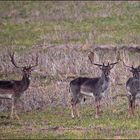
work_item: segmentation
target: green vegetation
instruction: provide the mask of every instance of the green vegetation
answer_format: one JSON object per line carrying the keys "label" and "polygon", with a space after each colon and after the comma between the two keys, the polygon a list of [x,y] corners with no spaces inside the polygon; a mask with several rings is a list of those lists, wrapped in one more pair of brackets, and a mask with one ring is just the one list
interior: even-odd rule
{"label": "green vegetation", "polygon": [[81,118],[72,119],[70,115],[70,111],[68,108],[58,107],[54,107],[36,111],[27,113],[20,114],[21,120],[9,120],[5,118],[2,118],[2,113],[1,115],[0,124],[0,138],[5,138],[3,139],[12,138],[18,138],[16,139],[23,138],[37,138],[35,139],[44,138],[50,139],[53,138],[68,138],[66,139],[75,138],[110,138],[136,138],[140,137],[139,131],[140,127],[139,116],[140,112],[137,109],[135,117],[129,118],[127,116],[127,106],[126,101],[125,101],[120,104],[115,105],[107,107],[103,107],[103,112],[100,118],[97,119],[93,116],[95,116],[95,110],[92,105],[86,105],[81,107]]}
{"label": "green vegetation", "polygon": [[27,2],[21,1],[17,2],[11,1],[7,2],[1,1],[0,4],[0,31],[0,41],[1,47],[14,45],[15,46],[22,46],[21,49],[24,49],[32,46],[33,45],[43,45],[54,44],[52,45],[61,44],[82,44],[86,43],[93,44],[139,44],[140,42],[139,36],[140,36],[140,2],[131,2],[125,1],[119,2],[90,2],[82,1],[76,2],[72,1],[66,2],[68,1],[56,2],[57,1],[49,2],[31,2],[33,1]]}

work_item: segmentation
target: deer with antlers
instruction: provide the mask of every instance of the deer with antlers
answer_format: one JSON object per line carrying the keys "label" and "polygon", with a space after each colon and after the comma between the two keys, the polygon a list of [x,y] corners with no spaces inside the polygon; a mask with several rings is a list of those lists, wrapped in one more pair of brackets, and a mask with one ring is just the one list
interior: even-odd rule
{"label": "deer with antlers", "polygon": [[19,80],[0,81],[0,99],[8,99],[12,100],[12,104],[10,118],[13,118],[13,114],[15,114],[15,116],[18,120],[19,118],[16,112],[16,106],[17,102],[20,98],[20,97],[24,92],[25,91],[28,89],[30,82],[30,78],[31,72],[35,66],[36,67],[38,64],[38,54],[36,57],[36,61],[35,65],[31,65],[22,67],[17,66],[17,65],[14,59],[14,53],[10,53],[9,51],[9,55],[12,63],[16,68],[20,68],[22,71],[22,78],[23,79]]}
{"label": "deer with antlers", "polygon": [[125,95],[128,97],[129,105],[129,116],[130,116],[134,115],[135,103],[136,98],[139,97],[140,93],[140,66],[136,67],[132,66],[134,65],[130,66],[126,65],[123,61],[124,66],[128,68],[128,70],[134,75],[128,79],[126,83],[126,88],[128,92],[129,93]]}
{"label": "deer with antlers", "polygon": [[98,118],[100,111],[100,103],[101,99],[104,95],[104,94],[107,89],[109,85],[110,77],[109,79],[110,71],[118,62],[112,63],[108,63],[106,66],[104,63],[102,64],[93,63],[92,54],[94,55],[91,51],[90,55],[88,55],[90,61],[93,65],[98,66],[98,67],[102,72],[101,76],[99,77],[93,78],[83,77],[79,77],[75,79],[70,82],[70,88],[72,93],[71,106],[71,114],[72,118],[77,117],[75,116],[79,117],[80,115],[77,106],[82,100],[85,97],[83,96],[88,96],[95,97],[96,110],[96,114],[95,117]]}

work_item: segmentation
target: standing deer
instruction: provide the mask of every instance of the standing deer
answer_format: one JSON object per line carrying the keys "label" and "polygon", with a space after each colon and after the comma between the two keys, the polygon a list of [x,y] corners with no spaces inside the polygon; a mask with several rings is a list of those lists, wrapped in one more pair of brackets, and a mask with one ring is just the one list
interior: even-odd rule
{"label": "standing deer", "polygon": [[21,80],[14,80],[4,81],[0,81],[0,99],[8,99],[12,100],[12,104],[10,118],[13,118],[13,114],[15,114],[15,116],[18,120],[19,118],[16,112],[16,106],[17,102],[20,98],[20,97],[24,92],[25,91],[28,89],[30,82],[30,78],[31,72],[35,66],[36,67],[38,64],[38,56],[36,56],[36,64],[31,66],[31,65],[23,67],[19,67],[15,62],[14,57],[14,53],[9,53],[10,58],[12,63],[16,68],[20,68],[22,71],[22,75],[23,75]]}
{"label": "standing deer", "polygon": [[102,72],[101,76],[99,77],[93,78],[83,77],[79,77],[75,79],[70,82],[70,88],[72,93],[71,106],[71,115],[73,119],[76,116],[80,116],[77,106],[80,103],[84,96],[88,96],[95,97],[96,110],[96,114],[95,117],[98,118],[100,110],[100,101],[102,97],[107,89],[109,85],[110,77],[109,79],[110,71],[118,62],[113,63],[105,65],[103,62],[103,64],[99,64],[93,63],[91,58],[90,55],[88,56],[91,63],[99,67],[99,68]]}
{"label": "standing deer", "polygon": [[128,97],[129,105],[129,116],[134,115],[135,103],[136,98],[140,95],[140,66],[134,68],[133,64],[132,67],[128,66],[123,62],[124,66],[128,68],[131,73],[132,71],[133,77],[131,77],[127,80],[126,84],[126,88],[128,92],[127,97]]}

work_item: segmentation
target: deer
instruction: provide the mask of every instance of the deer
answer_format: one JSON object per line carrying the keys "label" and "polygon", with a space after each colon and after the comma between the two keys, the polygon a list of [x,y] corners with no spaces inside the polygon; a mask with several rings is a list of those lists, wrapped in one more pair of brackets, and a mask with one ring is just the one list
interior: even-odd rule
{"label": "deer", "polygon": [[95,98],[95,102],[96,110],[95,118],[97,118],[99,117],[100,109],[100,102],[102,98],[106,93],[107,88],[108,89],[110,81],[110,77],[109,79],[111,69],[118,63],[118,61],[113,63],[109,63],[109,61],[107,65],[104,64],[106,63],[101,64],[93,63],[92,56],[91,58],[89,54],[88,57],[91,63],[92,64],[98,67],[102,72],[101,76],[99,77],[90,78],[88,77],[80,77],[73,79],[70,83],[70,91],[72,92],[71,107],[71,118],[80,117],[79,110],[78,112],[78,107],[77,107],[84,98],[86,96],[93,97]]}
{"label": "deer", "polygon": [[136,67],[132,66],[134,65],[130,66],[126,65],[123,61],[124,66],[127,67],[130,72],[131,72],[133,76],[129,78],[126,82],[126,88],[128,93],[127,94],[129,105],[128,103],[129,107],[128,107],[129,109],[129,116],[134,116],[135,102],[136,98],[139,97],[140,93],[140,65]]}
{"label": "deer", "polygon": [[1,80],[0,83],[0,99],[10,99],[12,101],[11,108],[10,118],[13,119],[15,114],[15,116],[18,120],[19,118],[18,114],[17,116],[16,107],[17,103],[19,100],[21,96],[29,87],[30,83],[30,78],[32,70],[33,72],[34,66],[35,68],[38,64],[38,55],[36,55],[36,61],[34,65],[24,66],[18,66],[15,61],[14,56],[15,53],[8,52],[11,62],[15,67],[20,69],[22,72],[22,79],[20,80]]}
{"label": "deer", "polygon": [[140,98],[139,96],[140,94],[140,65],[136,67],[132,66],[134,65],[130,66],[126,65],[122,59],[123,63],[123,66],[127,68],[132,74],[132,77],[128,78],[128,79],[125,84],[127,92],[126,94],[119,94],[113,97],[112,98],[112,99],[116,99],[118,97],[127,97],[128,99],[128,117],[134,116],[135,102],[137,98]]}

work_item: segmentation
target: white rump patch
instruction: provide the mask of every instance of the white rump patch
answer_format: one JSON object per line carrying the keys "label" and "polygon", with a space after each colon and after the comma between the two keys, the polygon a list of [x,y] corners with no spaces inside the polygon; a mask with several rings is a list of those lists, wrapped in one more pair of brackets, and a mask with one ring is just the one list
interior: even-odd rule
{"label": "white rump patch", "polygon": [[105,96],[105,92],[102,92],[101,95],[102,96],[104,97]]}
{"label": "white rump patch", "polygon": [[5,98],[12,99],[12,94],[0,94],[0,98]]}
{"label": "white rump patch", "polygon": [[87,96],[94,97],[93,93],[92,92],[88,92],[82,91],[79,93],[86,95]]}

